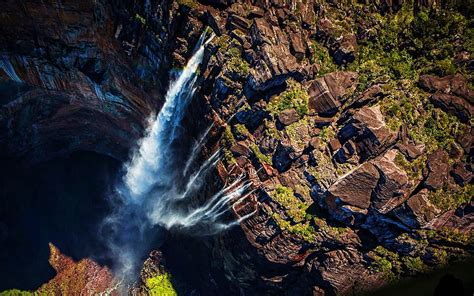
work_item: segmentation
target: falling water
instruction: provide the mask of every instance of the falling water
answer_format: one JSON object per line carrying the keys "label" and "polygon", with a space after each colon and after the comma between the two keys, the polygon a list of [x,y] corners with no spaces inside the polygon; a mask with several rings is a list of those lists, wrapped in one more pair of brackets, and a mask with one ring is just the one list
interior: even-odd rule
{"label": "falling water", "polygon": [[123,182],[117,186],[118,199],[113,212],[106,220],[104,225],[110,234],[109,245],[117,264],[118,274],[124,278],[130,277],[137,270],[140,257],[149,250],[151,242],[155,239],[160,226],[167,229],[174,227],[183,230],[201,225],[205,226],[200,231],[192,230],[193,234],[214,234],[236,224],[249,216],[242,217],[237,221],[225,221],[220,218],[231,209],[233,203],[239,203],[248,196],[249,184],[245,182],[243,177],[238,179],[215,194],[204,202],[199,203],[191,198],[197,194],[209,173],[220,159],[220,151],[217,151],[196,168],[194,164],[212,126],[202,136],[193,147],[189,147],[189,157],[176,150],[176,141],[180,136],[180,125],[186,109],[196,89],[197,70],[203,58],[205,46],[213,39],[213,34],[208,39],[204,31],[199,40],[193,55],[184,69],[170,87],[165,97],[165,103],[157,115],[151,117],[145,137],[140,141],[138,148],[125,168]]}

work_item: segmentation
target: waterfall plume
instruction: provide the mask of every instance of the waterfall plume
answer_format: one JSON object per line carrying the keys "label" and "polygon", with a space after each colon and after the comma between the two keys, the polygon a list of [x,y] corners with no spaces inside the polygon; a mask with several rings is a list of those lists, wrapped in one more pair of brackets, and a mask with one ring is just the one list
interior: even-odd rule
{"label": "waterfall plume", "polygon": [[145,135],[140,141],[130,160],[124,167],[125,173],[121,183],[117,185],[116,196],[111,199],[114,211],[104,220],[104,228],[110,235],[109,246],[117,265],[116,270],[119,277],[126,279],[136,273],[141,258],[148,252],[152,242],[163,232],[159,230],[174,228],[184,231],[193,227],[192,233],[205,235],[214,234],[237,224],[248,216],[229,221],[220,218],[231,209],[233,203],[238,203],[248,196],[249,184],[241,177],[203,201],[195,199],[210,172],[220,160],[220,151],[218,150],[200,164],[196,165],[198,157],[212,127],[208,128],[192,147],[188,147],[189,153],[183,156],[176,148],[176,141],[182,136],[180,125],[187,107],[197,87],[197,70],[203,59],[205,47],[215,35],[204,32],[199,39],[192,56],[176,80],[171,83],[165,97],[165,102],[159,113],[150,117]]}

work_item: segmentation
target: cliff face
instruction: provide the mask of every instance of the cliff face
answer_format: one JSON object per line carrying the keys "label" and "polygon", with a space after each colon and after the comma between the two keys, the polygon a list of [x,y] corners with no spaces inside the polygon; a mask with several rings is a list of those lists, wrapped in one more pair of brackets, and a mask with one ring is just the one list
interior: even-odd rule
{"label": "cliff face", "polygon": [[472,56],[473,52],[472,7],[427,1],[362,1],[344,4],[331,1],[259,1],[235,2],[222,0],[146,2],[142,5],[128,0],[112,5],[104,1],[81,1],[71,4],[7,1],[0,21],[2,58],[0,74],[2,91],[0,121],[1,156],[16,157],[35,162],[77,150],[90,150],[123,160],[142,132],[147,115],[160,107],[169,69],[183,66],[202,31],[208,26],[218,35],[206,49],[206,58],[200,70],[199,85],[184,122],[189,134],[194,135],[212,123],[213,127],[205,151],[209,155],[221,146],[225,156],[216,167],[218,181],[223,183],[242,174],[248,178],[256,192],[232,210],[237,217],[257,211],[237,228],[213,238],[200,247],[203,256],[211,263],[196,266],[207,274],[198,290],[225,288],[232,294],[346,295],[378,288],[400,278],[430,271],[452,261],[469,256],[473,253],[472,152]]}

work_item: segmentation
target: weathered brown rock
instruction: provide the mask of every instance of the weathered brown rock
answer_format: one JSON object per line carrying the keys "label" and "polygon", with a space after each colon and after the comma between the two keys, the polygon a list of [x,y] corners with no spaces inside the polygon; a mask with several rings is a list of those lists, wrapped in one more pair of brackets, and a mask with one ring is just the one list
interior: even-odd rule
{"label": "weathered brown rock", "polygon": [[380,175],[375,166],[367,162],[362,165],[344,177],[340,179],[328,189],[328,199],[337,199],[347,204],[363,209],[369,209],[372,191],[376,186]]}
{"label": "weathered brown rock", "polygon": [[411,197],[401,206],[395,209],[394,210],[394,215],[401,221],[406,225],[412,228],[422,228],[435,218],[441,211],[434,206],[429,200],[428,197],[429,191],[426,189],[422,189],[421,191]]}
{"label": "weathered brown rock", "polygon": [[377,84],[370,87],[366,90],[359,96],[349,105],[347,109],[359,108],[373,102],[378,100],[384,97],[385,95],[380,85]]}
{"label": "weathered brown rock", "polygon": [[468,169],[468,165],[463,163],[458,163],[454,165],[452,171],[451,169],[451,174],[456,182],[460,185],[463,186],[470,183],[472,179],[472,173],[473,172]]}
{"label": "weathered brown rock", "polygon": [[472,117],[474,113],[474,106],[466,100],[461,97],[456,96],[447,94],[439,93],[434,93],[430,98],[434,105],[442,109],[447,112],[452,114],[456,116],[463,122],[468,122]]}
{"label": "weathered brown rock", "polygon": [[372,195],[372,204],[375,209],[384,214],[388,212],[403,202],[408,194],[409,184],[408,178],[404,170],[395,165],[394,160],[398,152],[395,150],[389,150],[384,156],[379,159],[372,162],[379,171],[380,177]]}
{"label": "weathered brown rock", "polygon": [[279,122],[286,126],[298,121],[300,118],[298,114],[295,109],[291,108],[283,111],[278,115],[278,118]]}
{"label": "weathered brown rock", "polygon": [[312,272],[321,276],[325,282],[330,284],[331,295],[352,295],[356,291],[362,291],[382,286],[385,282],[380,274],[371,274],[365,266],[366,264],[363,256],[353,248],[348,247],[342,250],[336,250],[328,252],[324,254],[324,261],[320,263],[316,261],[313,261],[311,273]]}
{"label": "weathered brown rock", "polygon": [[284,32],[278,27],[272,26],[263,18],[254,19],[250,30],[250,34],[252,41],[253,47],[258,56],[255,67],[250,70],[250,85],[254,90],[264,91],[272,87],[283,84],[289,76],[302,78],[302,69],[299,65],[296,59],[290,52],[290,43]]}
{"label": "weathered brown rock", "polygon": [[342,71],[338,72],[333,72],[313,81],[309,83],[309,90],[308,90],[310,98],[309,103],[309,109],[314,111],[323,116],[331,116],[336,113],[341,105],[341,101],[344,101],[344,96],[354,90],[357,79],[357,74],[354,72],[345,72]]}
{"label": "weathered brown rock", "polygon": [[426,177],[424,183],[426,187],[432,190],[436,190],[443,187],[443,186],[447,181],[448,174],[449,168],[448,155],[446,151],[440,149],[428,156],[427,163],[427,168],[424,174]]}
{"label": "weathered brown rock", "polygon": [[397,135],[391,131],[388,127],[386,127],[384,119],[379,107],[364,107],[353,115],[345,126],[339,131],[338,136],[339,140],[344,143],[351,139],[355,140],[358,156],[359,154],[363,160],[371,156],[376,155],[386,147],[393,143]]}
{"label": "weathered brown rock", "polygon": [[436,92],[455,95],[461,97],[465,99],[471,103],[474,103],[474,91],[469,88],[467,79],[460,74],[453,75],[449,75],[444,77],[440,77],[432,75],[420,75],[420,85],[424,88],[431,92]]}

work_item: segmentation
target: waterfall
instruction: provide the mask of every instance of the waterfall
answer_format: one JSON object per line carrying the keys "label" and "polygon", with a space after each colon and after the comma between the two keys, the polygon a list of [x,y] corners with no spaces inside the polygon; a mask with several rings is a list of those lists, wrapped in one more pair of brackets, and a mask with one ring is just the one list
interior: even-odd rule
{"label": "waterfall", "polygon": [[195,199],[207,177],[220,159],[221,155],[219,149],[199,166],[195,167],[197,156],[204,145],[212,126],[207,129],[193,147],[186,147],[189,155],[183,154],[182,149],[176,149],[181,144],[177,141],[181,135],[180,125],[187,107],[196,89],[197,71],[203,59],[205,46],[213,39],[214,33],[209,37],[205,31],[199,39],[192,56],[176,80],[172,82],[165,96],[165,102],[158,114],[150,117],[145,135],[141,140],[129,163],[124,166],[125,172],[122,182],[118,185],[112,214],[104,221],[103,232],[107,232],[109,246],[118,266],[116,272],[125,281],[136,272],[142,256],[151,248],[150,244],[160,233],[160,229],[176,228],[197,235],[208,235],[216,233],[239,223],[250,215],[242,217],[236,221],[225,221],[222,217],[236,204],[249,196],[249,185],[242,176],[201,203]]}

